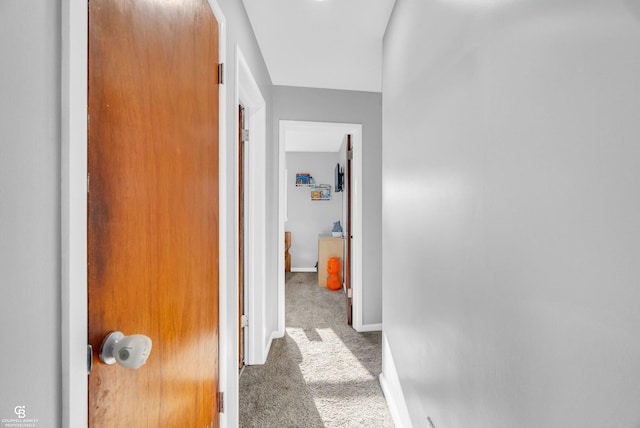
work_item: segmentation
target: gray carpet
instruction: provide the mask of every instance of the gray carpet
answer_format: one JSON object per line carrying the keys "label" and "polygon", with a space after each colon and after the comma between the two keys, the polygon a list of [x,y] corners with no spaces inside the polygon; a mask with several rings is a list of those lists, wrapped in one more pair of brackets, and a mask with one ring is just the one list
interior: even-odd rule
{"label": "gray carpet", "polygon": [[266,364],[262,366],[247,366],[240,377],[240,428],[279,428],[356,427],[379,428],[394,427],[378,381],[381,369],[381,332],[358,333],[346,324],[345,296],[342,291],[333,292],[317,286],[316,273],[286,273],[286,336],[273,342]]}

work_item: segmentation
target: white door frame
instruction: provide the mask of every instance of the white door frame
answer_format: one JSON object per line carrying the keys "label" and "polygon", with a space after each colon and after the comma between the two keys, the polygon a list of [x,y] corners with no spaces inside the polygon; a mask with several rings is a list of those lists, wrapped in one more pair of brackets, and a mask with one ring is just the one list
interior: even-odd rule
{"label": "white door frame", "polygon": [[352,218],[353,223],[352,258],[353,326],[356,331],[363,331],[368,329],[362,324],[363,317],[362,256],[363,252],[362,243],[362,218],[363,214],[362,193],[363,182],[362,155],[362,124],[279,120],[279,200],[278,249],[278,334],[282,336],[285,332],[285,294],[284,253],[284,238],[286,215],[286,148],[287,134],[289,130],[299,130],[305,127],[312,129],[324,128],[329,129],[337,129],[352,135],[353,153],[353,164],[352,191],[353,195]]}
{"label": "white door frame", "polygon": [[[248,325],[246,337],[245,361],[246,365],[265,364],[272,337],[266,335],[266,309],[265,305],[266,287],[266,197],[266,104],[258,85],[240,48],[236,46],[236,108],[241,102],[245,109],[250,138],[245,147],[246,164],[245,173],[245,201],[247,201],[245,212],[245,305],[245,311],[248,318]],[[236,202],[238,199],[239,178],[236,172]],[[239,153],[239,141],[236,137],[235,154]],[[236,203],[236,224],[239,222],[239,211]],[[239,235],[236,227],[236,244],[239,245]],[[240,127],[236,118],[236,130]],[[240,266],[236,263],[236,273]],[[234,254],[238,254],[238,246]]]}
{"label": "white door frame", "polygon": [[[87,123],[88,7],[88,0],[62,0],[61,5],[61,170],[61,299],[62,427],[86,427],[88,422],[87,343],[88,339],[87,296]],[[219,356],[219,390],[226,391],[229,379],[227,371],[238,369],[232,365],[230,369],[224,356],[230,355],[238,336],[229,335],[228,322],[229,299],[237,300],[237,293],[228,293],[227,253],[226,248],[228,224],[227,214],[226,86],[221,84],[219,95],[219,235],[220,239],[219,260]],[[219,62],[226,62],[226,20],[217,0],[208,0],[219,25]],[[226,417],[221,413],[220,427],[228,426]]]}

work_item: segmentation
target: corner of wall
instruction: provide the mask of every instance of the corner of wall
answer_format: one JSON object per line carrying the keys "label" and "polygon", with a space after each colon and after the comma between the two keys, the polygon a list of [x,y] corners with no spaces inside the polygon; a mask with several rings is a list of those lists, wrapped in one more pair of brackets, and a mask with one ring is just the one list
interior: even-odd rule
{"label": "corner of wall", "polygon": [[406,428],[413,428],[396,368],[385,332],[383,329],[382,338],[382,372],[379,377],[381,387],[388,404],[393,421],[396,426]]}
{"label": "corner of wall", "polygon": [[367,332],[380,331],[384,328],[382,328],[382,323],[365,324],[361,323],[355,323],[355,319],[354,321],[354,329],[358,332]]}

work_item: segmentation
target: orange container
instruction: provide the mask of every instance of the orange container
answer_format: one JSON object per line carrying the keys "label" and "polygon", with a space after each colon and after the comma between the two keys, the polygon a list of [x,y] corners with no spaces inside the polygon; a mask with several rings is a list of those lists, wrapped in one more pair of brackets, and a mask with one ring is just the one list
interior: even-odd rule
{"label": "orange container", "polygon": [[340,259],[337,257],[332,257],[328,259],[327,266],[328,277],[327,278],[327,288],[331,290],[337,290],[341,289],[341,284],[339,279],[340,265]]}

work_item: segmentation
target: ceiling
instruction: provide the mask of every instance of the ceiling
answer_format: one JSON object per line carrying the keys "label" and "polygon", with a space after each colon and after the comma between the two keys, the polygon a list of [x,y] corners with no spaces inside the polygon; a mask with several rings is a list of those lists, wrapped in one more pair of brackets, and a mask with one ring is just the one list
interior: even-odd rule
{"label": "ceiling", "polygon": [[284,139],[284,150],[287,152],[338,152],[340,149],[347,133],[352,131],[353,125],[341,123],[313,122],[300,121],[286,121],[281,127]]}
{"label": "ceiling", "polygon": [[382,40],[395,0],[243,0],[252,26],[274,85],[381,92]]}

